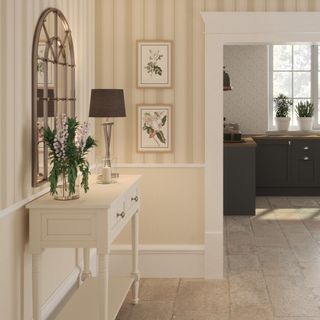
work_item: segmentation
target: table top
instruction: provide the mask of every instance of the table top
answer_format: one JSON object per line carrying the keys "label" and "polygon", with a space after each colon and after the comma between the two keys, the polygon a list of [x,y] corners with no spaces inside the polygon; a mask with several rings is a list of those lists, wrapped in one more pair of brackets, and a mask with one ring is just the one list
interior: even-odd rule
{"label": "table top", "polygon": [[55,200],[52,195],[48,193],[34,200],[25,206],[30,209],[85,209],[91,208],[100,209],[105,209],[109,208],[113,201],[115,200],[124,193],[133,185],[138,182],[141,177],[140,175],[122,175],[118,178],[116,183],[108,184],[102,184],[97,182],[97,176],[94,175],[90,177],[89,189],[87,193],[84,193],[83,189],[80,190],[80,198],[75,200],[71,200],[63,201]]}

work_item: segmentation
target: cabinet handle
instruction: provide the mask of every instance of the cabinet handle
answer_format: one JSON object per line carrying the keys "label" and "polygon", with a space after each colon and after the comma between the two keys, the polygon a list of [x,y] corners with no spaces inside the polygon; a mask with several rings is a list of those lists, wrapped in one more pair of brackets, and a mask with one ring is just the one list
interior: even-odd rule
{"label": "cabinet handle", "polygon": [[289,147],[291,145],[291,141],[289,139],[288,143]]}
{"label": "cabinet handle", "polygon": [[305,145],[304,150],[309,150],[309,148],[310,147],[306,146]]}
{"label": "cabinet handle", "polygon": [[134,201],[138,202],[138,196],[134,196],[136,197],[131,197],[131,201]]}
{"label": "cabinet handle", "polygon": [[123,210],[121,213],[117,213],[117,217],[125,218],[123,217],[125,217],[125,213]]}
{"label": "cabinet handle", "polygon": [[309,160],[309,157],[304,157],[304,160]]}

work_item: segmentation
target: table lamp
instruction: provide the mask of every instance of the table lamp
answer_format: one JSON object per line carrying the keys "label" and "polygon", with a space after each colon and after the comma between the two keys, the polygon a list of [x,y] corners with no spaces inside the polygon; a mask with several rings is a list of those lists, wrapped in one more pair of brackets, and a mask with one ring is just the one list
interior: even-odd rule
{"label": "table lamp", "polygon": [[92,89],[91,94],[89,117],[106,117],[106,122],[102,123],[103,128],[104,132],[105,144],[105,155],[104,166],[111,167],[110,147],[112,128],[114,122],[110,121],[109,118],[118,117],[126,117],[124,97],[124,93],[122,89]]}

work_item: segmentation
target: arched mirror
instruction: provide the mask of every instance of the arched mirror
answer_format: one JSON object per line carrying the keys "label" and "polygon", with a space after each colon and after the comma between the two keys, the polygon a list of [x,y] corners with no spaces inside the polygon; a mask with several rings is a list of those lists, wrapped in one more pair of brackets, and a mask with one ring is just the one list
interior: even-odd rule
{"label": "arched mirror", "polygon": [[38,21],[33,39],[32,56],[32,186],[35,187],[48,180],[49,172],[48,150],[43,139],[43,130],[49,126],[53,128],[55,124],[55,118],[59,113],[64,113],[71,117],[75,117],[75,67],[73,43],[70,30],[66,19],[61,11],[55,8],[47,8],[41,15]]}

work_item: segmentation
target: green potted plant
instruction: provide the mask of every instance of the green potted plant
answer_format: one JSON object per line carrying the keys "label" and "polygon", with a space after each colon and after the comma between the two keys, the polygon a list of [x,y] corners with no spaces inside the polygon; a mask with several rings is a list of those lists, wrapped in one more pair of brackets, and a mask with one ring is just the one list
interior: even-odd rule
{"label": "green potted plant", "polygon": [[313,124],[314,104],[308,101],[304,102],[300,101],[295,108],[295,112],[296,112],[299,129],[303,131],[308,131],[312,130]]}
{"label": "green potted plant", "polygon": [[274,103],[274,108],[276,112],[275,121],[277,129],[281,131],[288,131],[289,125],[290,125],[291,117],[288,116],[290,111],[290,109],[292,106],[292,100],[283,94],[279,94],[276,98],[273,99]]}
{"label": "green potted plant", "polygon": [[44,139],[48,146],[50,151],[49,156],[51,160],[52,168],[49,175],[50,187],[50,191],[56,200],[70,200],[79,198],[79,186],[77,183],[78,173],[79,171],[82,175],[81,185],[86,193],[89,188],[88,178],[90,173],[89,168],[89,164],[86,158],[87,153],[96,145],[95,140],[89,135],[88,124],[86,123],[81,124],[74,118],[68,118],[64,113],[56,118],[56,127],[53,131],[50,127],[44,130]]}

